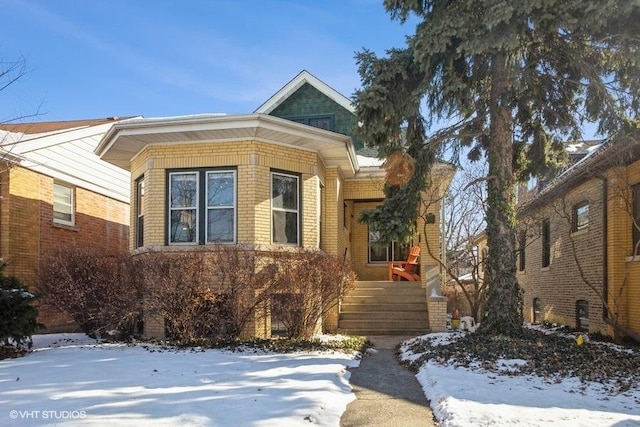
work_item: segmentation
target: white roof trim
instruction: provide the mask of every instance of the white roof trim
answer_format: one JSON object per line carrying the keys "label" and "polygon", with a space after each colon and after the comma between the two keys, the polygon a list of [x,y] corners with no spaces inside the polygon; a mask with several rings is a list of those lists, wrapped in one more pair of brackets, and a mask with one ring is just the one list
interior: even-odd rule
{"label": "white roof trim", "polygon": [[95,149],[95,153],[104,160],[125,169],[129,168],[131,160],[147,145],[177,144],[184,143],[211,143],[227,141],[245,141],[249,139],[283,144],[320,153],[323,162],[330,166],[338,165],[347,176],[354,176],[358,169],[356,154],[351,140],[348,136],[263,114],[239,115],[212,115],[183,116],[130,120],[117,123],[107,132]]}
{"label": "white roof trim", "polygon": [[269,114],[287,99],[296,91],[306,83],[308,83],[328,97],[350,112],[355,114],[355,108],[349,99],[307,71],[303,70],[282,88],[254,111],[254,113]]}
{"label": "white roof trim", "polygon": [[78,127],[68,130],[34,134],[8,133],[0,130],[0,139],[4,140],[6,144],[0,144],[0,155],[10,159],[20,166],[53,178],[129,204],[130,189],[129,184],[129,172],[114,165],[100,159],[93,151],[101,139],[116,122],[89,126]]}

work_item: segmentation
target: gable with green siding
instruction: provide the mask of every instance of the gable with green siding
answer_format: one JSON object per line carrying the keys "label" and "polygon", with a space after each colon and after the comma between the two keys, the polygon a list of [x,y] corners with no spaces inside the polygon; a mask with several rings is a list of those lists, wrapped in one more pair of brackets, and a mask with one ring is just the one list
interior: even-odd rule
{"label": "gable with green siding", "polygon": [[365,145],[354,136],[354,131],[356,124],[356,116],[308,83],[306,83],[291,95],[281,104],[269,114],[278,117],[298,121],[305,118],[313,118],[330,116],[334,132],[340,133],[351,137],[357,153],[362,151]]}

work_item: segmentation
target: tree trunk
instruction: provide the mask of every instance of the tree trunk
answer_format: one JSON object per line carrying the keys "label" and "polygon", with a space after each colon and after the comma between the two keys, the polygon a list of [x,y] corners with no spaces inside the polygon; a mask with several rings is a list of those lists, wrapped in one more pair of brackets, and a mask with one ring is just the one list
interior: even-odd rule
{"label": "tree trunk", "polygon": [[496,334],[510,336],[521,336],[523,326],[521,289],[516,279],[515,243],[516,239],[515,218],[515,182],[513,170],[513,122],[509,105],[509,75],[507,58],[503,51],[493,55],[492,68],[492,76],[490,118],[490,138],[488,152],[489,178],[487,182],[487,219],[488,256],[485,274],[487,289],[486,313],[481,322],[481,333]]}

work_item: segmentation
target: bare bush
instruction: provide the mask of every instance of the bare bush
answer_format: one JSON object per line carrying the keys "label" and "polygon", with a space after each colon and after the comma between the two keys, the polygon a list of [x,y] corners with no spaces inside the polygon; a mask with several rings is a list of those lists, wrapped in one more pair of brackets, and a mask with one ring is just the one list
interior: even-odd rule
{"label": "bare bush", "polygon": [[318,251],[310,251],[301,249],[292,253],[281,253],[278,257],[278,264],[280,268],[272,302],[272,317],[277,319],[283,323],[290,338],[308,338],[312,336],[321,319],[329,313],[340,301],[348,290],[352,288],[356,278],[354,273],[349,263],[341,258]]}
{"label": "bare bush", "polygon": [[217,277],[219,289],[227,296],[230,332],[235,336],[240,336],[245,328],[256,315],[257,311],[268,304],[274,291],[277,269],[275,253],[250,250],[234,245],[220,245],[213,254],[214,258],[213,262]]}
{"label": "bare bush", "polygon": [[186,344],[211,340],[238,338],[248,324],[255,316],[257,309],[268,301],[276,271],[268,255],[260,255],[253,250],[246,250],[236,245],[219,245],[208,251],[195,251],[186,253],[168,252],[153,252],[139,257],[138,262],[145,279],[147,293],[145,301],[145,310],[150,314],[164,318],[167,335],[177,343]]}
{"label": "bare bush", "polygon": [[93,335],[115,330],[124,335],[133,335],[141,315],[141,300],[142,291],[140,278],[128,253],[107,253],[101,250],[90,248],[72,247],[45,259],[42,264],[38,289],[44,294],[44,301],[56,307],[70,316],[86,334]]}
{"label": "bare bush", "polygon": [[206,257],[204,253],[183,253],[153,252],[136,257],[136,265],[144,277],[145,289],[145,313],[162,318],[165,324],[165,331],[169,338],[180,344],[191,344],[204,339],[225,335],[226,328],[220,296],[211,289],[209,272],[206,266]]}

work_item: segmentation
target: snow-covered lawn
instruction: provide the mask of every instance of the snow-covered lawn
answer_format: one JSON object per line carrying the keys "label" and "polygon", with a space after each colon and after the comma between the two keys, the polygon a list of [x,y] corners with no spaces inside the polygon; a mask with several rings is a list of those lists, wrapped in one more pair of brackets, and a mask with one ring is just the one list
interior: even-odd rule
{"label": "snow-covered lawn", "polygon": [[[0,361],[0,426],[193,426],[299,426],[312,425],[339,426],[340,417],[354,397],[349,384],[347,367],[359,365],[353,356],[335,352],[303,352],[291,354],[277,354],[251,351],[237,352],[218,350],[174,350],[140,344],[132,346],[97,343],[84,335],[38,335],[34,339],[37,350],[23,358]],[[417,376],[441,426],[613,426],[640,426],[640,389],[636,388],[611,396],[596,383],[582,383],[576,377],[557,382],[531,376],[505,376],[486,371],[482,367],[458,368],[427,362],[420,370]],[[432,334],[415,339],[445,340],[453,338],[453,334]],[[503,360],[501,366],[506,370],[523,361]],[[413,360],[419,356],[408,351],[405,344],[402,357]]]}
{"label": "snow-covered lawn", "polygon": [[345,367],[358,365],[354,357],[337,352],[280,354],[210,350],[200,351],[163,349],[156,347],[99,344],[82,334],[34,336],[34,343],[37,350],[23,358],[0,361],[0,426],[37,426],[54,425],[77,426],[296,426],[313,424],[337,427],[347,404],[355,398],[348,382],[349,373]]}
{"label": "snow-covered lawn", "polygon": [[[596,427],[610,427],[640,426],[640,388],[636,387],[620,394],[612,395],[599,383],[583,383],[577,378],[570,378],[560,381],[528,375],[499,375],[477,366],[471,368],[455,367],[430,361],[422,365],[417,375],[427,398],[441,427],[468,426],[507,426],[530,427],[537,426]],[[455,338],[455,333],[431,334],[416,338],[430,340],[434,346]],[[414,340],[408,340],[402,346],[401,357],[406,360],[416,360],[420,354],[409,352],[409,344]],[[500,370],[507,372],[515,366],[526,362],[522,360],[501,360]]]}

